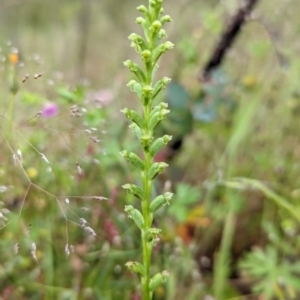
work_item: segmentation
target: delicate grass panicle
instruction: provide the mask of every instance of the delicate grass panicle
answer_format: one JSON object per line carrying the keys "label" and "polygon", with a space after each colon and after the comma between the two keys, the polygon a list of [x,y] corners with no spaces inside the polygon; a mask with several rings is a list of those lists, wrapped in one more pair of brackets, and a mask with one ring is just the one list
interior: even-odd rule
{"label": "delicate grass panicle", "polygon": [[[39,208],[50,207],[51,203],[45,203],[48,198],[55,199],[60,213],[59,218],[63,217],[65,221],[65,240],[64,251],[67,258],[76,248],[70,244],[68,229],[69,223],[77,225],[86,231],[91,242],[98,235],[86,219],[82,218],[71,208],[80,201],[88,202],[110,200],[102,196],[76,196],[72,195],[64,196],[55,196],[64,188],[59,184],[57,191],[52,183],[53,192],[48,191],[41,186],[50,178],[56,178],[58,182],[66,174],[70,179],[65,188],[73,187],[82,180],[86,179],[84,169],[80,164],[84,155],[81,155],[81,147],[78,152],[73,150],[71,142],[73,135],[83,133],[88,135],[84,137],[88,144],[102,142],[97,136],[97,127],[86,127],[89,123],[87,109],[79,104],[72,105],[69,109],[69,117],[68,122],[59,123],[64,120],[68,112],[63,107],[62,103],[44,102],[47,98],[36,93],[32,93],[23,86],[37,80],[37,85],[43,82],[38,80],[45,75],[43,71],[32,75],[26,73],[24,77],[19,76],[20,67],[25,65],[20,60],[17,48],[10,48],[7,57],[0,56],[0,61],[6,62],[3,69],[8,89],[11,97],[0,113],[1,160],[9,153],[8,163],[1,161],[0,168],[0,199],[5,201],[0,201],[0,230],[11,225],[19,219],[23,225],[19,228],[30,241],[27,245],[21,241],[13,244],[13,253],[22,255],[22,251],[26,247],[34,262],[39,263],[39,260],[47,259],[43,252],[45,248],[39,241],[38,236],[34,234],[35,241],[30,237],[31,226],[26,226],[27,218],[23,216],[26,209],[34,200],[29,199],[38,199],[38,203],[43,202]],[[80,162],[73,164],[78,176],[74,176],[75,172],[69,173],[69,163],[66,159],[62,166],[67,166],[66,171],[56,168],[57,164],[48,146],[53,140],[47,141],[38,136],[41,131],[48,131],[50,139],[52,132],[55,137],[55,152],[63,151],[64,156],[68,147]],[[67,90],[67,96],[61,92],[59,102],[68,99],[67,103],[83,101],[83,93],[78,86],[73,92]],[[27,114],[26,103],[33,107],[38,106],[40,110],[19,121],[24,109]],[[78,122],[71,120],[83,117],[84,128],[78,128]],[[23,129],[32,129],[32,136],[27,139],[27,134],[23,134]],[[20,211],[16,214],[10,212],[5,205],[16,208]],[[90,210],[90,204],[86,203],[87,207],[81,207],[82,211],[86,212]],[[67,128],[63,131],[58,130],[60,124],[66,124]],[[32,60],[38,65],[39,56],[35,55]],[[40,165],[34,161],[36,157],[43,161]],[[18,187],[20,173],[22,177],[22,186]],[[53,86],[54,80],[48,79],[47,83]],[[46,227],[42,226],[41,230],[43,238]],[[52,173],[50,177],[44,180],[48,173]],[[93,159],[93,163],[97,164],[99,160]],[[44,149],[45,153],[40,152],[39,148]],[[88,147],[85,143],[81,143],[83,147]],[[30,140],[35,135],[34,142]],[[24,190],[18,193],[24,185]],[[23,237],[18,233],[17,238]],[[49,119],[54,119],[52,124]],[[31,155],[32,149],[35,156]],[[82,152],[86,154],[86,148]],[[10,199],[16,199],[12,203]],[[30,213],[30,219],[34,215]],[[102,134],[106,132],[101,129]],[[68,217],[72,214],[72,219]],[[13,165],[11,165],[11,156]],[[40,194],[44,196],[35,196]]]}
{"label": "delicate grass panicle", "polygon": [[125,150],[121,152],[122,156],[136,168],[140,171],[142,186],[140,187],[133,184],[126,184],[122,186],[128,193],[132,194],[141,201],[141,210],[130,205],[125,205],[125,210],[128,215],[135,223],[141,231],[141,237],[143,252],[143,263],[129,262],[126,265],[130,271],[134,272],[139,275],[141,279],[143,300],[148,300],[152,299],[154,290],[168,277],[169,272],[165,270],[156,274],[151,274],[151,255],[153,248],[158,240],[158,236],[161,230],[157,228],[152,228],[154,213],[163,206],[169,203],[172,197],[172,193],[166,193],[151,200],[151,192],[154,179],[168,166],[165,162],[154,163],[154,156],[171,140],[171,136],[166,135],[162,137],[154,138],[154,131],[160,122],[164,120],[169,112],[167,103],[161,103],[153,107],[153,103],[156,97],[159,93],[170,81],[166,76],[154,83],[154,76],[158,67],[157,62],[162,54],[173,48],[174,45],[168,41],[164,42],[160,41],[166,37],[166,32],[162,27],[165,22],[170,22],[171,18],[167,15],[163,15],[162,0],[149,0],[149,4],[148,8],[142,5],[137,8],[144,16],[136,18],[136,23],[143,27],[144,37],[134,33],[129,36],[132,46],[141,57],[143,63],[143,67],[129,60],[125,61],[124,64],[134,75],[136,80],[130,80],[128,86],[132,92],[136,93],[142,104],[143,113],[141,114],[137,111],[126,108],[122,110],[126,117],[133,122],[129,127],[133,130],[139,141],[143,151],[143,159],[136,154]]}

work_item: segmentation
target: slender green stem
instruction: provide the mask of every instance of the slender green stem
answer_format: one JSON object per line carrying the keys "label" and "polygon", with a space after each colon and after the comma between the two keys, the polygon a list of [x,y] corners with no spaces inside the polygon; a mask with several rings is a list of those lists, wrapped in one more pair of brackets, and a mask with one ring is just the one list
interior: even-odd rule
{"label": "slender green stem", "polygon": [[217,256],[216,261],[214,273],[214,280],[213,285],[214,295],[216,299],[220,300],[224,300],[224,293],[225,281],[227,277],[229,269],[230,257],[229,253],[233,238],[236,221],[236,207],[239,200],[234,193],[228,193],[229,199],[229,206],[225,221],[222,238],[221,242],[220,251]]}
{"label": "slender green stem", "polygon": [[[152,181],[148,179],[148,174],[150,169],[153,162],[153,158],[147,149],[143,149],[143,151],[145,162],[145,167],[143,184],[144,194],[145,192],[144,200],[142,203],[142,211],[145,222],[144,228],[141,235],[143,248],[143,263],[146,269],[146,274],[142,282],[143,296],[143,300],[152,300],[152,294],[149,289],[150,283],[150,268],[151,264],[152,244],[146,240],[145,232],[147,229],[152,227],[152,223],[153,219],[150,215],[150,204],[152,185]],[[145,123],[146,129],[145,127],[146,134],[152,137],[153,133],[148,127],[150,117],[152,98],[147,105],[143,105],[143,110]],[[153,86],[152,78],[153,68],[147,72],[146,77],[146,84]],[[152,45],[149,45],[149,49],[152,50]]]}
{"label": "slender green stem", "polygon": [[6,127],[5,125],[4,133],[5,133],[7,138],[10,143],[12,143],[13,131],[13,125],[14,111],[15,99],[15,95],[13,94],[12,93],[11,98],[8,107],[8,116],[7,121],[8,123]]}
{"label": "slender green stem", "polygon": [[12,93],[11,98],[8,109],[8,117],[9,121],[12,121],[14,109],[15,95],[13,94]]}
{"label": "slender green stem", "polygon": [[[151,228],[152,224],[152,218],[150,215],[150,199],[152,187],[152,181],[148,177],[148,173],[152,164],[153,159],[149,152],[144,149],[143,151],[144,155],[145,163],[145,167],[143,184],[144,194],[145,194],[144,199],[142,203],[142,211],[145,223],[144,222],[144,227],[141,234],[143,249],[143,264],[146,270],[146,274],[142,281],[143,296],[143,300],[150,300],[151,298],[149,287],[150,283],[150,269],[151,261],[152,245],[146,239],[145,233],[148,228]],[[146,124],[148,124],[151,108],[149,104],[144,107],[144,119]],[[148,131],[148,127],[146,130]],[[146,133],[149,134],[149,132]]]}

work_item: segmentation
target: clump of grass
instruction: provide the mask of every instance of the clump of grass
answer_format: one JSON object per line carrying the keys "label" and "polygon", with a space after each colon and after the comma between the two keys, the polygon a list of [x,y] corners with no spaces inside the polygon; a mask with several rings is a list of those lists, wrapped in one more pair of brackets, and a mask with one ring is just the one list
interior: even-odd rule
{"label": "clump of grass", "polygon": [[143,158],[132,152],[125,150],[120,154],[140,172],[142,186],[138,186],[133,184],[126,184],[122,187],[141,201],[141,210],[135,208],[131,205],[126,205],[125,210],[129,216],[139,228],[141,232],[141,240],[143,251],[143,259],[142,263],[132,261],[125,263],[129,270],[139,275],[141,279],[143,300],[148,300],[152,299],[153,291],[169,276],[169,272],[165,270],[152,276],[151,271],[151,253],[158,240],[161,229],[153,227],[153,223],[154,213],[163,206],[170,203],[173,193],[167,192],[151,200],[151,193],[154,180],[168,165],[164,162],[155,162],[154,158],[157,153],[166,146],[171,139],[171,136],[165,135],[161,137],[155,138],[154,133],[156,128],[166,117],[169,112],[167,103],[162,102],[154,107],[154,100],[163,88],[170,82],[169,78],[165,77],[155,82],[154,76],[158,67],[157,63],[162,54],[173,48],[174,45],[169,41],[163,42],[160,41],[168,36],[162,27],[164,23],[172,21],[170,15],[163,15],[162,0],[149,0],[149,4],[148,8],[142,5],[137,8],[144,16],[136,18],[136,23],[143,27],[144,37],[133,32],[129,37],[132,46],[140,56],[143,63],[143,67],[130,60],[125,61],[124,64],[134,75],[137,80],[130,80],[128,86],[132,92],[137,95],[142,106],[142,116],[138,111],[125,108],[122,111],[128,119],[132,121],[130,127],[134,132],[138,139],[143,152]]}

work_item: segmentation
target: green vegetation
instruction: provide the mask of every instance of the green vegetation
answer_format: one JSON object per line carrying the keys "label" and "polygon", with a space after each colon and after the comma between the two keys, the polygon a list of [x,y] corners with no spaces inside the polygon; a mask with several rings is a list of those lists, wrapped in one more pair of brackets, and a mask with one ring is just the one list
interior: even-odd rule
{"label": "green vegetation", "polygon": [[[140,0],[124,1],[60,0],[2,0],[0,4],[0,247],[0,299],[80,299],[131,300],[146,299],[159,300],[300,299],[299,228],[300,214],[298,113],[300,107],[298,41],[300,22],[297,13],[300,7],[297,0],[259,1],[219,68],[214,71],[210,80],[198,81],[198,75],[211,55],[224,28],[239,6],[241,1],[164,1],[164,10],[172,16],[173,22],[164,25],[170,41],[176,45],[158,64],[157,79],[166,75],[173,80],[152,102],[141,102],[125,85],[133,78],[123,66],[124,60],[137,61],[137,55],[129,46],[126,37],[135,31],[142,36],[143,29],[132,21],[139,15],[135,8],[142,4]],[[146,242],[140,238],[146,228],[131,221],[126,213],[141,207],[141,201],[121,188],[126,182],[144,188],[150,178],[140,177],[140,172],[125,161],[120,154],[125,149],[148,161],[147,169],[153,162],[170,165],[147,189],[143,219],[148,220],[147,226],[161,229],[156,245],[145,256]],[[170,112],[165,120],[157,126],[154,137],[173,136],[167,146],[156,153],[140,145],[141,137],[136,138],[120,110],[141,112],[143,104],[146,121],[149,116],[151,103],[154,107],[165,101]],[[149,216],[149,199],[157,198],[174,193],[170,206],[159,207],[152,220]],[[151,272],[140,278],[126,269],[128,262],[146,263],[149,271],[151,251]],[[153,296],[149,291],[150,277],[163,271],[169,271],[167,280],[153,289]],[[146,69],[145,78],[139,78],[139,83],[149,85],[153,67]],[[153,131],[144,131],[153,137]]]}

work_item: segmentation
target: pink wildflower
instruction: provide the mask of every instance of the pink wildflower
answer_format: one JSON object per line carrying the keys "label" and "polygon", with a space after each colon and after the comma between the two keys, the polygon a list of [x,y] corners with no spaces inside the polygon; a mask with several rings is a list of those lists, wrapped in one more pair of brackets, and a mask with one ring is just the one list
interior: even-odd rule
{"label": "pink wildflower", "polygon": [[57,115],[59,110],[57,105],[54,103],[48,103],[44,108],[42,112],[42,113],[44,117],[51,118]]}

